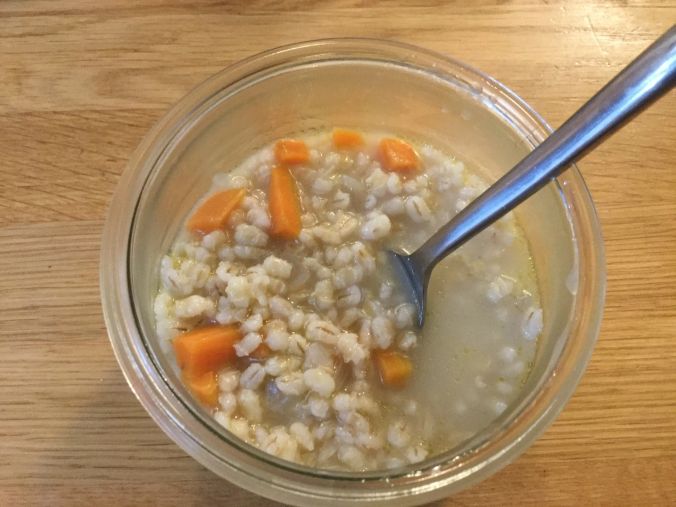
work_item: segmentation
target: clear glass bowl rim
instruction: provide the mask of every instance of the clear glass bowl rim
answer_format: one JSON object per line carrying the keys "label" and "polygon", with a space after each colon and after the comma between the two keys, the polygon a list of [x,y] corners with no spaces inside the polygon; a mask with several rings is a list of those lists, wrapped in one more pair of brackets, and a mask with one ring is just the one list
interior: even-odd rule
{"label": "clear glass bowl rim", "polygon": [[294,470],[271,459],[242,456],[223,455],[209,446],[201,422],[176,399],[154,367],[136,322],[128,275],[131,233],[137,206],[145,184],[163,150],[197,119],[194,114],[219,91],[226,87],[236,87],[250,77],[279,66],[301,64],[309,59],[374,58],[396,64],[406,63],[436,76],[467,84],[468,89],[491,97],[505,120],[521,132],[534,147],[552,131],[548,124],[513,92],[492,78],[456,60],[416,46],[384,40],[351,38],[314,40],[272,49],[235,63],[203,82],[181,99],[148,133],[131,158],[112,199],[102,238],[100,281],[103,311],[110,340],[118,362],[133,392],[158,425],[183,449],[214,472],[246,488],[268,497],[306,505],[351,503],[358,500],[374,502],[398,500],[399,505],[431,501],[464,488],[495,472],[520,455],[556,417],[572,394],[585,368],[598,335],[605,292],[605,263],[599,223],[588,190],[577,168],[573,167],[557,179],[559,190],[568,207],[578,248],[580,278],[576,306],[585,299],[585,308],[576,308],[570,334],[556,368],[528,404],[485,439],[471,439],[477,443],[461,456],[449,457],[444,462],[437,457],[425,470],[389,476],[382,474],[315,474]]}

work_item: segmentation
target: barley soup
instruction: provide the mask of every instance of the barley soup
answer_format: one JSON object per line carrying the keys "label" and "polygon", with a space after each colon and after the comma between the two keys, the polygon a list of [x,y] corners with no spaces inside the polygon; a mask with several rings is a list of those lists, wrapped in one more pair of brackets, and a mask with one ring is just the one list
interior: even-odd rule
{"label": "barley soup", "polygon": [[452,447],[489,425],[516,398],[527,376],[544,320],[528,246],[512,214],[507,215],[440,263],[432,276],[425,328],[415,326],[415,309],[395,286],[383,252],[390,247],[414,249],[482,191],[487,183],[450,155],[425,144],[416,144],[387,134],[336,129],[331,132],[294,139],[283,139],[258,151],[233,170],[215,176],[211,190],[195,207],[169,253],[160,260],[160,288],[154,304],[157,334],[168,354],[174,355],[186,386],[225,428],[244,441],[280,458],[319,468],[358,471],[391,468],[417,462]]}

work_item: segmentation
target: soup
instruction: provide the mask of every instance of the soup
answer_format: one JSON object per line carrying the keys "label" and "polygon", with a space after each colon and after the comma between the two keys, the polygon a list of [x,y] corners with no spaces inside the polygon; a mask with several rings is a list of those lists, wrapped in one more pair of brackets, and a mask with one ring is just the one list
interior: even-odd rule
{"label": "soup", "polygon": [[441,262],[434,270],[429,289],[428,312],[423,330],[415,326],[415,309],[397,285],[384,252],[391,247],[413,250],[485,189],[484,180],[447,152],[385,133],[336,129],[330,132],[279,141],[253,154],[238,167],[214,177],[212,189],[196,206],[159,268],[161,284],[154,305],[157,335],[167,353],[175,357],[189,391],[212,411],[216,420],[239,438],[275,456],[317,468],[359,471],[399,467],[447,450],[486,427],[515,400],[528,374],[544,319],[528,246],[514,217],[508,214]]}

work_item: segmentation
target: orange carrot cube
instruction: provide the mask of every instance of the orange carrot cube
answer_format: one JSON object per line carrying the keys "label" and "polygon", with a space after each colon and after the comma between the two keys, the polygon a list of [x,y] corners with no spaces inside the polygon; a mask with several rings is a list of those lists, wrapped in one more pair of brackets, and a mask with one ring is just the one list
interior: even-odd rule
{"label": "orange carrot cube", "polygon": [[284,166],[277,166],[272,169],[270,178],[268,196],[268,205],[271,218],[271,225],[269,233],[275,237],[288,240],[297,238],[301,229],[301,211],[297,187],[295,181],[288,168]]}
{"label": "orange carrot cube", "polygon": [[203,202],[193,213],[187,223],[187,228],[190,232],[206,234],[224,228],[230,215],[240,204],[246,193],[246,190],[242,188],[232,188],[216,193]]}
{"label": "orange carrot cube", "polygon": [[409,358],[405,355],[399,352],[391,350],[375,350],[373,353],[376,367],[383,385],[387,387],[396,388],[401,388],[405,386],[411,376],[412,370],[412,364]]}
{"label": "orange carrot cube", "polygon": [[211,371],[207,373],[196,377],[184,376],[184,382],[195,397],[201,402],[210,407],[214,407],[218,405],[219,389],[216,372]]}
{"label": "orange carrot cube", "polygon": [[302,140],[288,139],[283,139],[276,142],[274,151],[276,160],[279,164],[288,165],[295,165],[305,163],[309,161],[309,151],[307,145]]}
{"label": "orange carrot cube", "polygon": [[379,154],[384,170],[389,171],[407,173],[418,171],[420,167],[419,157],[411,145],[402,140],[393,138],[383,138],[379,144]]}
{"label": "orange carrot cube", "polygon": [[210,372],[215,372],[235,359],[234,345],[241,339],[241,331],[235,326],[211,325],[194,329],[179,336],[173,340],[173,346],[178,364],[184,374],[191,378],[201,377]]}
{"label": "orange carrot cube", "polygon": [[335,128],[332,133],[332,138],[334,146],[339,149],[352,149],[360,147],[364,144],[364,138],[359,132],[352,130],[340,128]]}

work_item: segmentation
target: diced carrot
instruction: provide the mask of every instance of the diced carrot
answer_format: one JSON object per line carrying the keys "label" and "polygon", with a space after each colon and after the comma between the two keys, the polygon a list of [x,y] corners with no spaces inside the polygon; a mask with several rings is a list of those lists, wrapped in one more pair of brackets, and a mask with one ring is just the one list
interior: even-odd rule
{"label": "diced carrot", "polygon": [[215,194],[210,197],[194,211],[187,223],[187,229],[192,232],[206,234],[225,227],[227,221],[232,212],[237,208],[246,194],[246,190],[242,188],[234,188],[222,191]]}
{"label": "diced carrot", "polygon": [[294,239],[298,237],[301,229],[301,211],[296,183],[288,168],[284,166],[277,166],[272,169],[269,185],[268,200],[268,205],[271,218],[271,227],[269,231],[272,236],[284,239]]}
{"label": "diced carrot", "polygon": [[411,375],[412,371],[412,364],[409,358],[403,354],[399,352],[391,350],[376,350],[373,352],[376,367],[378,371],[382,384],[387,387],[398,388],[404,387]]}
{"label": "diced carrot", "polygon": [[207,373],[199,376],[192,377],[194,376],[184,375],[183,378],[184,382],[199,401],[211,407],[218,405],[219,388],[217,379],[217,375],[213,370]]}
{"label": "diced carrot", "polygon": [[173,342],[173,346],[179,366],[188,377],[193,378],[201,377],[209,372],[215,372],[235,359],[234,345],[241,339],[241,333],[236,326],[211,325],[194,329],[179,336]]}
{"label": "diced carrot", "polygon": [[279,164],[290,165],[302,164],[308,162],[309,158],[309,151],[306,144],[302,140],[288,139],[283,139],[276,142],[275,147],[275,158]]}
{"label": "diced carrot", "polygon": [[332,138],[334,146],[339,149],[351,149],[359,147],[364,144],[364,138],[359,132],[352,130],[340,128],[335,128],[332,133]]}
{"label": "diced carrot", "polygon": [[269,358],[272,352],[268,345],[262,342],[254,351],[249,354],[249,357],[261,361],[265,360]]}
{"label": "diced carrot", "polygon": [[383,138],[379,144],[379,149],[381,161],[384,169],[388,171],[401,172],[405,173],[417,171],[420,166],[418,156],[411,145],[402,140],[393,138]]}

